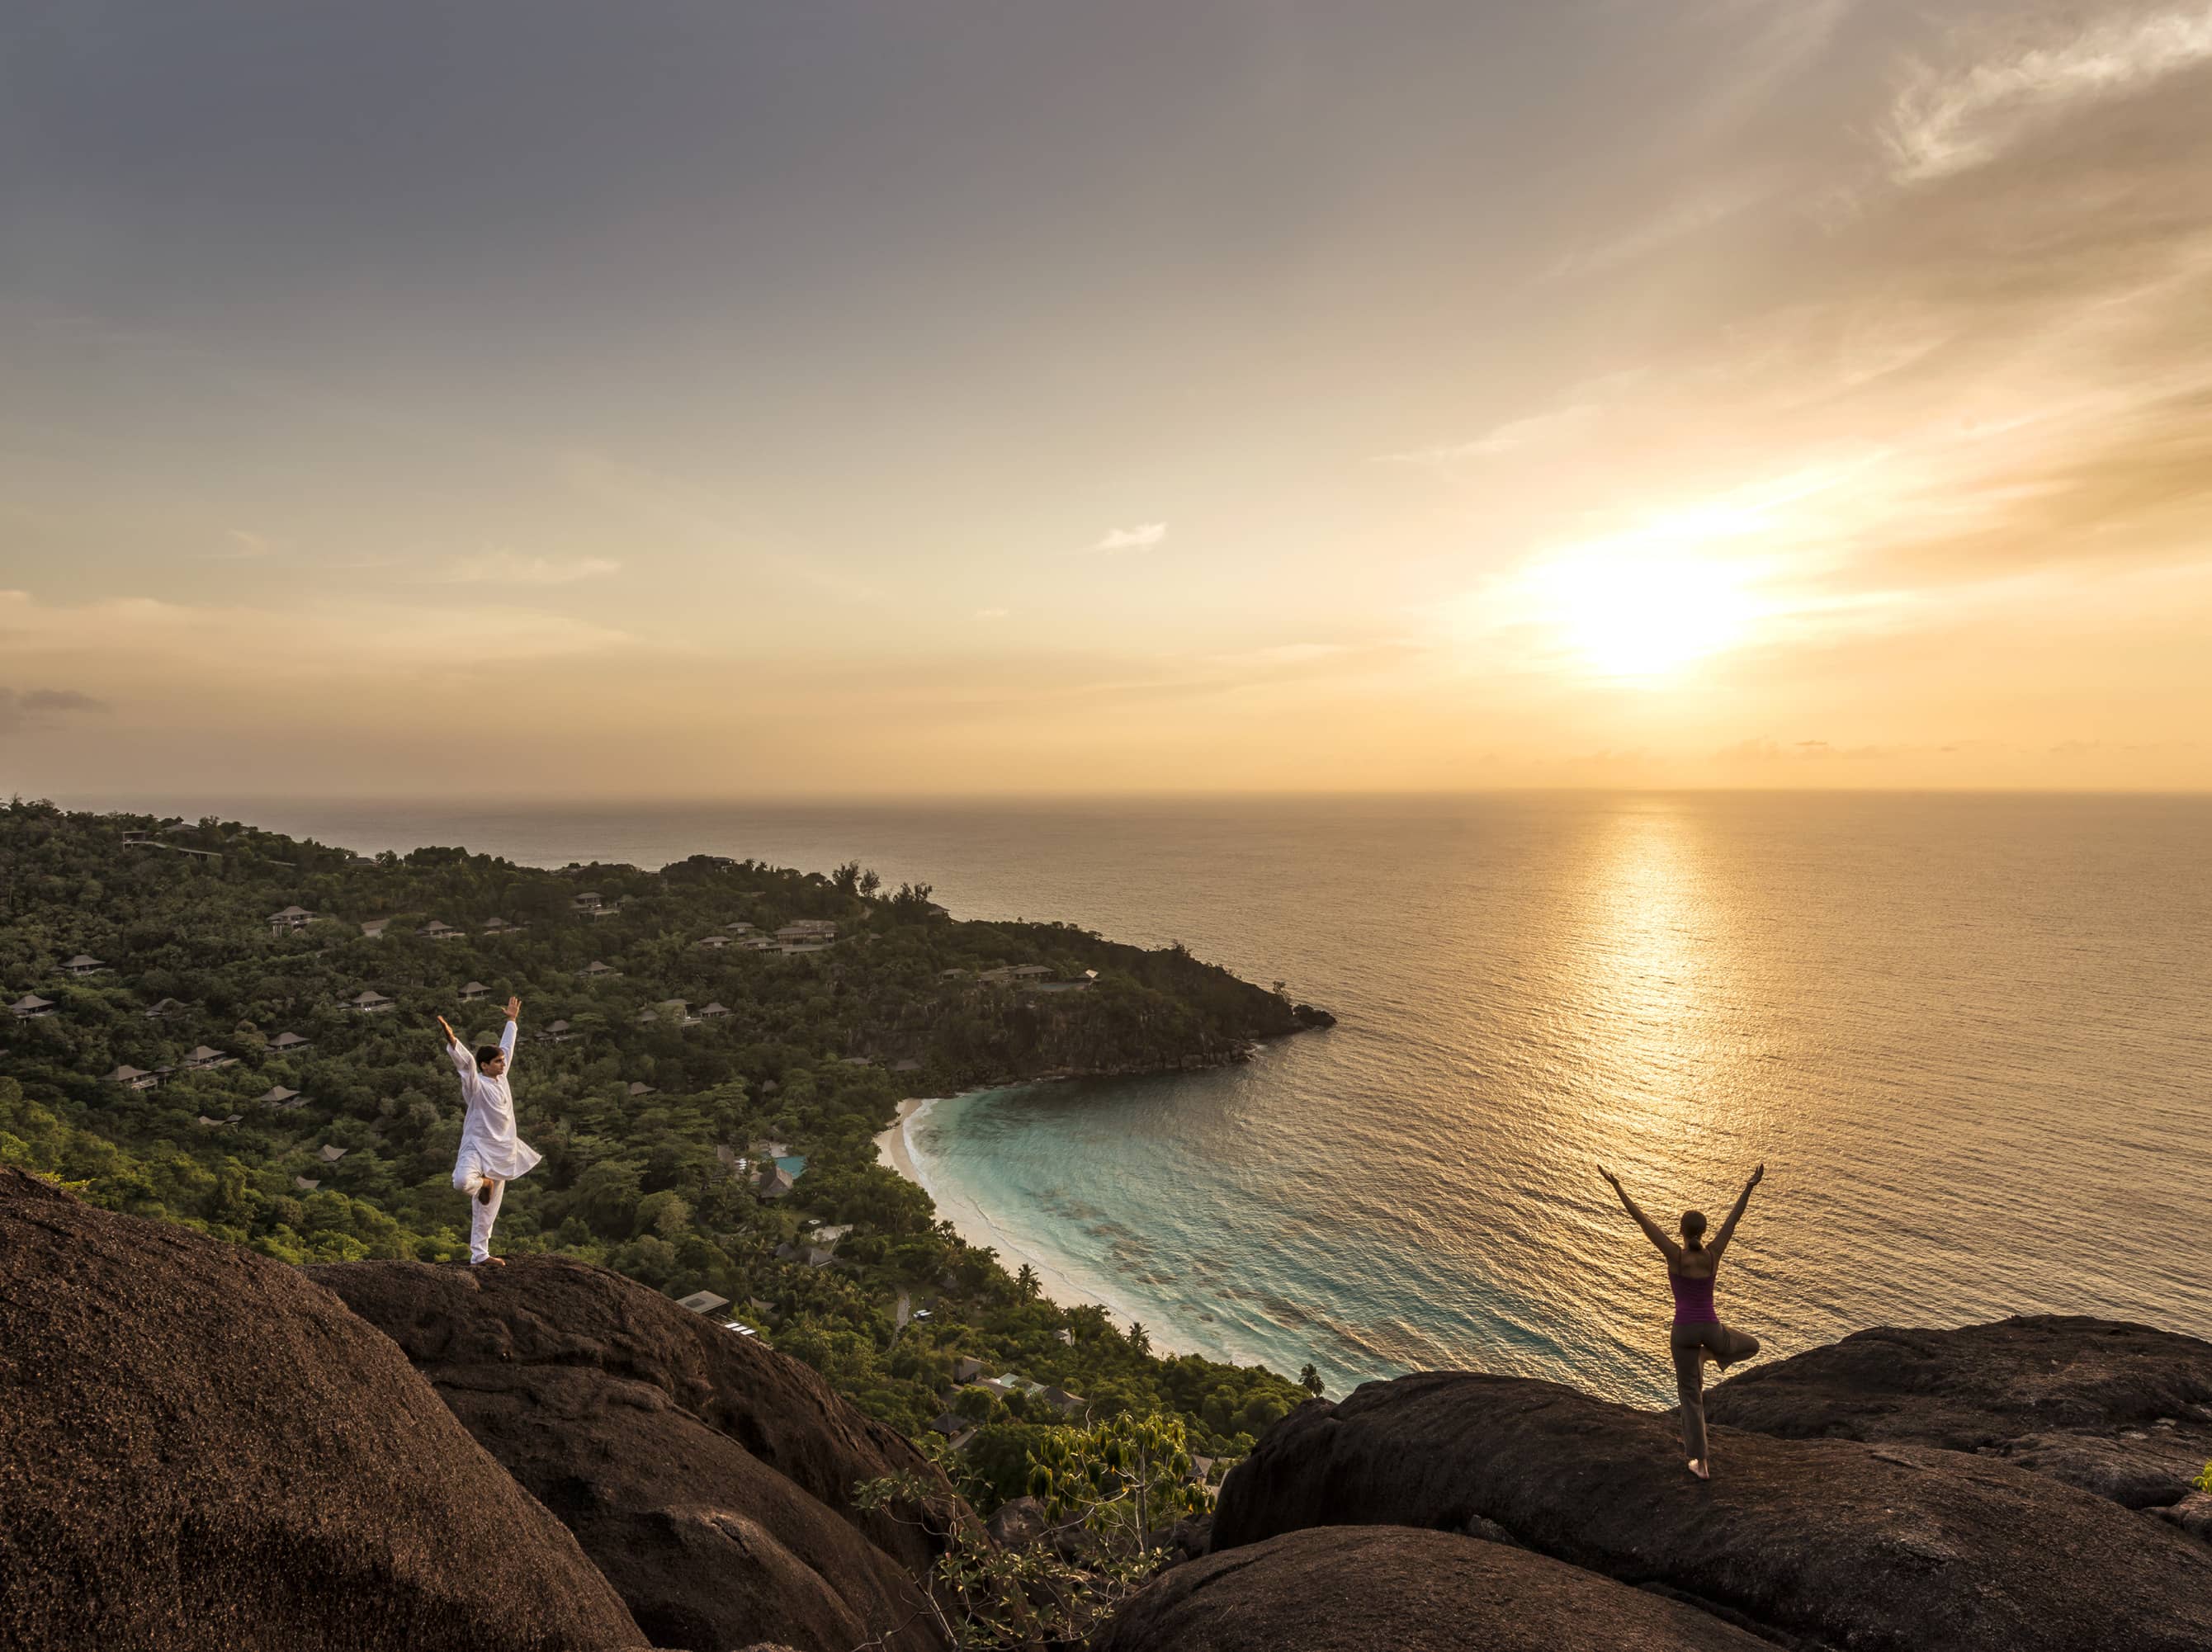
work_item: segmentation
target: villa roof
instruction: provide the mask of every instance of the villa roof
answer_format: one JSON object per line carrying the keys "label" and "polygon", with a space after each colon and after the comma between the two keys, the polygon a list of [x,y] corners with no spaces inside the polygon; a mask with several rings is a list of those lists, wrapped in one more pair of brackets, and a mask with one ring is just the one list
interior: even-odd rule
{"label": "villa roof", "polygon": [[302,1191],[312,1192],[318,1190],[320,1185],[319,1180],[295,1175],[292,1181],[295,1188]]}
{"label": "villa roof", "polygon": [[270,1048],[279,1049],[286,1049],[308,1044],[311,1041],[294,1032],[288,1031],[279,1034],[270,1041]]}
{"label": "villa roof", "polygon": [[66,961],[64,967],[74,968],[101,965],[102,961],[86,954],[79,954]]}
{"label": "villa roof", "polygon": [[278,1103],[290,1100],[299,1096],[300,1091],[280,1085],[276,1085],[256,1100],[264,1103]]}
{"label": "villa roof", "polygon": [[319,1156],[326,1163],[335,1163],[346,1156],[350,1150],[334,1145],[327,1145],[319,1149]]}
{"label": "villa roof", "polygon": [[270,915],[273,918],[278,919],[292,917],[313,917],[313,913],[295,904],[288,907]]}
{"label": "villa roof", "polygon": [[678,1299],[677,1305],[696,1314],[704,1314],[728,1307],[730,1299],[708,1291],[702,1290],[683,1298]]}
{"label": "villa roof", "polygon": [[195,1048],[185,1059],[189,1061],[199,1061],[220,1059],[224,1053],[210,1046],[203,1044]]}
{"label": "villa roof", "polygon": [[15,1003],[10,1008],[21,1010],[50,1007],[53,1001],[33,993],[27,993]]}
{"label": "villa roof", "polygon": [[149,1076],[147,1072],[127,1065],[118,1065],[113,1071],[104,1077],[108,1080],[126,1083],[138,1078]]}
{"label": "villa roof", "polygon": [[633,1082],[628,1086],[627,1094],[632,1097],[658,1093],[653,1086],[641,1082]]}

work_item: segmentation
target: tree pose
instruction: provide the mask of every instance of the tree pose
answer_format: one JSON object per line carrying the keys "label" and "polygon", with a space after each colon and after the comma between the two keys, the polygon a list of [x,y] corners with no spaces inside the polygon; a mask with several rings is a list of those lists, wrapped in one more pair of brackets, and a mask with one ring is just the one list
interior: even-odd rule
{"label": "tree pose", "polygon": [[467,1115],[453,1176],[456,1189],[471,1195],[471,1266],[504,1265],[489,1250],[492,1230],[502,1200],[505,1182],[535,1168],[542,1157],[519,1139],[509,1075],[521,1005],[519,998],[511,997],[505,1009],[507,1023],[498,1044],[480,1047],[472,1054],[441,1015],[438,1019],[462,1086]]}
{"label": "tree pose", "polygon": [[1675,1309],[1669,1345],[1680,1398],[1683,1434],[1689,1471],[1703,1480],[1711,1479],[1703,1394],[1703,1364],[1708,1358],[1721,1369],[1758,1354],[1760,1345],[1755,1338],[1721,1324],[1714,1305],[1714,1282],[1720,1260],[1764,1173],[1763,1163],[1755,1169],[1711,1244],[1704,1242],[1708,1221],[1700,1211],[1686,1211],[1680,1218],[1679,1242],[1652,1221],[1624,1190],[1618,1177],[1601,1166],[1600,1172],[1631,1216],[1665,1257]]}

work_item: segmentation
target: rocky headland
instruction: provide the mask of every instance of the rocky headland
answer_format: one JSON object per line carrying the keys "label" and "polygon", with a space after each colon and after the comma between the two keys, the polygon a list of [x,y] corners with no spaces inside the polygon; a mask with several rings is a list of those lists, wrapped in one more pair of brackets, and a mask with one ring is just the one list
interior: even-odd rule
{"label": "rocky headland", "polygon": [[[398,1261],[289,1266],[179,1227],[94,1209],[37,1178],[0,1169],[0,1649],[224,1652],[625,1652],[629,1649],[936,1652],[952,1644],[923,1582],[949,1531],[987,1543],[947,1487],[933,1529],[859,1507],[860,1481],[936,1472],[899,1434],[864,1417],[806,1368],[611,1272],[547,1256],[490,1272]],[[2212,1410],[2212,1344],[2087,1318],[2027,1320],[1951,1331],[1872,1331],[1741,1375],[1713,1391],[1715,1479],[1686,1475],[1671,1420],[1540,1382],[1466,1373],[1421,1373],[1300,1407],[1230,1474],[1212,1523],[1183,1532],[1161,1570],[1091,1641],[1097,1652],[1583,1652],[1632,1648],[1668,1652],[2212,1652],[2212,1550],[2186,1519]]]}

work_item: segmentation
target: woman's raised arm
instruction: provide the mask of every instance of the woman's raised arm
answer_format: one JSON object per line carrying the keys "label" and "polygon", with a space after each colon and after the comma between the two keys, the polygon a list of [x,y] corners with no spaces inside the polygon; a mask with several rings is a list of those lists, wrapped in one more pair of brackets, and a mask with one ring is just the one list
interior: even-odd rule
{"label": "woman's raised arm", "polygon": [[1731,1239],[1741,1218],[1744,1215],[1753,1192],[1763,1179],[1764,1165],[1762,1162],[1755,1168],[1728,1217],[1724,1221],[1711,1248],[1717,1262]]}
{"label": "woman's raised arm", "polygon": [[1646,1236],[1668,1260],[1671,1266],[1680,1261],[1680,1247],[1639,1208],[1621,1186],[1619,1178],[1600,1165],[1600,1175],[1611,1187],[1629,1214],[1643,1230]]}

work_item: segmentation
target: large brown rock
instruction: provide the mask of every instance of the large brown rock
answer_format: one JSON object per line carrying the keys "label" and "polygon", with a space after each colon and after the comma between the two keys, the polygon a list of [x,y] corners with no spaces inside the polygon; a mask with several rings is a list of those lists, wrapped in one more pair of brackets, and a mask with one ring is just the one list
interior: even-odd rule
{"label": "large brown rock", "polygon": [[2200,1543],[2086,1492],[1999,1461],[1926,1447],[1781,1439],[1719,1428],[1713,1434],[1714,1480],[1702,1483],[1686,1473],[1674,1421],[1527,1379],[1445,1372],[1364,1386],[1341,1403],[1309,1402],[1270,1431],[1224,1484],[1212,1534],[1215,1555],[1286,1532],[1325,1525],[1385,1523],[1461,1530],[1486,1519],[1536,1551],[1630,1583],[1663,1588],[1776,1631],[1867,1652],[2212,1652],[2212,1554]]}
{"label": "large brown rock", "polygon": [[1303,1530],[1175,1568],[1133,1598],[1091,1643],[1095,1652],[1773,1652],[1771,1645],[1701,1611],[1516,1548],[1447,1534],[1388,1525]]}
{"label": "large brown rock", "polygon": [[1707,1398],[1710,1420],[1789,1438],[1830,1437],[1926,1444],[1996,1456],[2136,1509],[2179,1503],[2212,1454],[2212,1342],[2139,1325],[2073,1316],[2033,1316],[1948,1330],[1877,1328],[1743,1373],[1713,1388]]}
{"label": "large brown rock", "polygon": [[478,1447],[392,1344],[297,1271],[179,1227],[103,1212],[19,1172],[0,1167],[0,1647],[139,1652],[534,1652],[638,1646],[646,1638],[571,1534]]}
{"label": "large brown rock", "polygon": [[708,1652],[778,1640],[805,1652],[847,1652],[865,1642],[890,1652],[929,1652],[943,1644],[916,1579],[935,1552],[928,1535],[912,1526],[852,1509],[854,1485],[900,1472],[937,1474],[902,1437],[854,1410],[806,1366],[728,1332],[623,1277],[565,1259],[536,1256],[485,1271],[397,1262],[332,1263],[309,1271],[400,1346],[474,1437],[569,1527],[653,1640]]}

